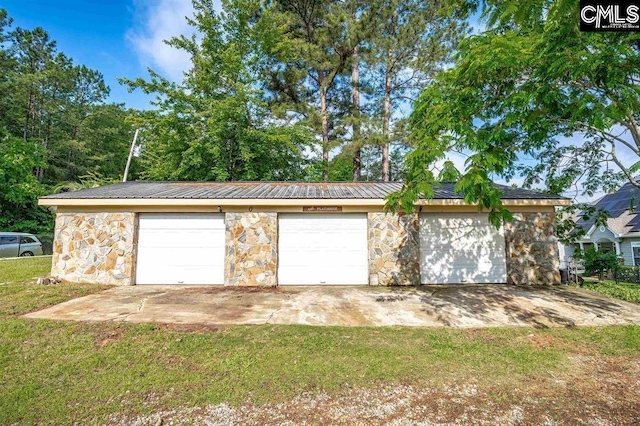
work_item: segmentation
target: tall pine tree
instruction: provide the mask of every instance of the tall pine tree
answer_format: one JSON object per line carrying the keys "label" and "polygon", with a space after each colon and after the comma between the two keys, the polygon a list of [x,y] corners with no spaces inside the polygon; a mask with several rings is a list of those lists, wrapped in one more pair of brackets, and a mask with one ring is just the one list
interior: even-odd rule
{"label": "tall pine tree", "polygon": [[378,100],[378,115],[382,121],[382,179],[387,182],[390,178],[390,143],[396,140],[402,140],[404,135],[395,134],[394,117],[399,104],[412,102],[419,92],[438,71],[451,60],[458,43],[467,32],[467,27],[461,13],[463,2],[426,2],[418,0],[374,0],[371,6],[376,12],[376,17],[372,22],[376,29],[372,33],[366,58],[367,66],[375,72],[376,96]]}

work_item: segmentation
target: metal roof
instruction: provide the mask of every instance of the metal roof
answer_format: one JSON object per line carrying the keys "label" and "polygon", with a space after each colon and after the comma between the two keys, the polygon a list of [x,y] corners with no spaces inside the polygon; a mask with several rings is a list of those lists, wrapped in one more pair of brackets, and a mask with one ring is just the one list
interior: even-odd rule
{"label": "metal roof", "polygon": [[[122,183],[50,195],[42,198],[49,199],[381,199],[402,188],[402,182],[206,182],[155,182],[139,181]],[[564,199],[563,197],[530,190],[516,188],[495,184],[503,192],[502,199]],[[441,183],[434,187],[434,199],[463,199],[462,195],[453,191],[454,183]]]}

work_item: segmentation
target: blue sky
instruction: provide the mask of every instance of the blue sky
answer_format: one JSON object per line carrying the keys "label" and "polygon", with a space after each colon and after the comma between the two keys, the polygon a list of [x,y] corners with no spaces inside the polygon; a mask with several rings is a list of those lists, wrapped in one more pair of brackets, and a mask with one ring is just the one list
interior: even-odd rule
{"label": "blue sky", "polygon": [[74,59],[75,63],[85,65],[101,72],[111,90],[109,101],[123,103],[130,107],[143,108],[148,106],[149,98],[140,92],[128,93],[126,89],[117,82],[118,77],[134,78],[147,76],[146,68],[150,67],[171,79],[179,79],[183,70],[188,66],[188,57],[162,43],[163,39],[191,31],[184,18],[192,12],[190,0],[108,0],[94,1],[62,0],[4,0],[0,7],[5,8],[14,20],[14,25],[29,29],[39,26],[43,27],[58,44],[58,49]]}
{"label": "blue sky", "polygon": [[[85,65],[101,72],[111,90],[109,101],[121,103],[134,108],[148,108],[150,98],[139,91],[130,93],[116,81],[118,77],[132,78],[147,77],[147,66],[172,80],[181,80],[182,72],[189,67],[189,56],[166,45],[162,41],[176,35],[193,33],[184,18],[192,14],[191,0],[101,0],[97,1],[61,0],[3,0],[0,7],[5,8],[14,20],[14,25],[29,29],[39,26],[43,27],[58,44],[58,49],[74,59],[75,63]],[[451,152],[448,156],[460,170],[464,169],[466,154]],[[622,159],[625,164],[632,164],[637,160],[637,156],[622,152]],[[471,21],[475,32],[483,31],[476,15]],[[580,134],[571,138],[562,140],[561,144],[579,141]],[[516,178],[511,182],[520,183],[522,179]]]}

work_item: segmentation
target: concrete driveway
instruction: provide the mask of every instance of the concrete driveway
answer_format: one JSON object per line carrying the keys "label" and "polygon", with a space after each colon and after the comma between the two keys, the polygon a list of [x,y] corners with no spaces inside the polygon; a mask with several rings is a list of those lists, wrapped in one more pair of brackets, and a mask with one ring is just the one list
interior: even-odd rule
{"label": "concrete driveway", "polygon": [[532,326],[536,327],[640,324],[640,305],[619,301],[590,291],[567,287],[547,288],[527,288],[501,285],[425,286],[414,288],[384,287],[284,287],[260,289],[256,288],[185,286],[144,286],[118,287],[99,293],[69,301],[25,316],[29,318],[87,321],[112,321],[223,325],[240,324],[292,324],[346,326],[414,326],[431,327],[444,326],[464,328],[502,326]]}

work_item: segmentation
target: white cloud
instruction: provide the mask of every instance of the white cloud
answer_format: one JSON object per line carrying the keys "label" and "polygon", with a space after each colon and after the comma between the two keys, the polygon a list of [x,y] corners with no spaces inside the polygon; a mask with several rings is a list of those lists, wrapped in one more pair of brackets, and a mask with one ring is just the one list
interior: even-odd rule
{"label": "white cloud", "polygon": [[179,35],[192,35],[196,31],[187,23],[186,16],[193,16],[193,8],[190,0],[134,0],[134,6],[133,10],[134,20],[137,24],[127,32],[126,36],[143,66],[149,67],[169,79],[176,81],[182,80],[183,72],[188,70],[191,65],[190,54],[167,45],[164,41]]}

